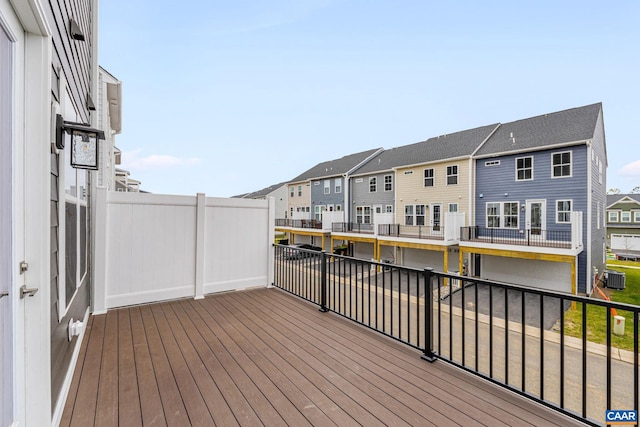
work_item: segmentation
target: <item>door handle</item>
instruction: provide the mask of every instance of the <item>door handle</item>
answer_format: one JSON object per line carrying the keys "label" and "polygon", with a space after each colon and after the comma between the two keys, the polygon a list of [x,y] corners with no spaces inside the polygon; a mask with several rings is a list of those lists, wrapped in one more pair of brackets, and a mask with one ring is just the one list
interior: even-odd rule
{"label": "door handle", "polygon": [[9,295],[9,292],[7,291],[3,291],[1,292],[0,293],[0,299],[4,297]]}
{"label": "door handle", "polygon": [[21,299],[25,298],[27,296],[32,297],[37,293],[39,289],[37,288],[27,288],[24,284],[20,289],[20,295]]}

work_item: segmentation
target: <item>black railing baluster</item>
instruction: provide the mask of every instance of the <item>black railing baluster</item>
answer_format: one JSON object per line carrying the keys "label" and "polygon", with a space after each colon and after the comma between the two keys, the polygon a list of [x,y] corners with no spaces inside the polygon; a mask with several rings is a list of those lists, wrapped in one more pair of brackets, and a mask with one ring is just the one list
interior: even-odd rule
{"label": "black railing baluster", "polygon": [[587,417],[587,322],[587,307],[585,301],[582,304],[582,417],[585,418]]}
{"label": "black railing baluster", "polygon": [[540,399],[544,401],[544,373],[545,369],[544,364],[544,334],[545,330],[544,325],[544,296],[540,293],[540,328],[539,326],[540,334]]}
{"label": "black railing baluster", "polygon": [[475,360],[475,371],[478,372],[479,366],[479,360],[478,362],[479,355],[479,351],[478,347],[479,343],[478,339],[479,329],[479,324],[478,313],[479,315],[478,306],[479,306],[478,301],[478,286],[477,282],[473,282],[474,290],[474,297],[475,319],[475,326],[474,330],[475,334],[475,355],[474,353]]}
{"label": "black railing baluster", "polygon": [[462,364],[466,365],[465,351],[466,347],[466,333],[465,329],[466,319],[466,310],[465,312],[466,305],[465,300],[465,287],[461,280],[462,279],[450,279],[450,289],[451,299],[453,299],[453,280],[459,280],[461,287],[461,309],[462,315],[461,322],[462,320],[461,331],[461,336],[462,352],[461,356]]}
{"label": "black railing baluster", "polygon": [[560,364],[559,368],[560,372],[560,408],[565,408],[564,399],[565,373],[564,369],[565,355],[565,340],[564,303],[564,299],[560,298],[560,359]]}
{"label": "black railing baluster", "polygon": [[[525,377],[526,375],[526,357],[525,359],[526,351],[526,315],[525,296],[525,292],[521,291],[521,348],[521,361],[522,359],[521,368],[521,388],[524,392],[526,389]],[[542,335],[541,338],[542,341]]]}
{"label": "black railing baluster", "polygon": [[327,289],[328,285],[327,276],[327,263],[326,265],[327,259],[326,252],[323,250],[321,253],[321,273],[320,282],[321,290],[321,312],[328,312],[327,303]]}
{"label": "black railing baluster", "polygon": [[611,336],[612,332],[611,327],[611,319],[612,315],[611,308],[607,306],[606,313],[606,326],[607,330],[606,345],[606,356],[607,360],[606,365],[606,409],[612,409],[611,402],[612,395],[611,384]]}
{"label": "black railing baluster", "polygon": [[508,288],[503,288],[504,292],[504,318],[505,326],[504,324],[505,334],[505,384],[509,385],[509,313],[508,296],[509,292]]}
{"label": "black railing baluster", "polygon": [[[424,302],[425,306],[424,323],[424,340],[425,346],[422,358],[430,362],[434,362],[436,359],[436,355],[433,348],[432,318],[433,314],[432,283],[433,269],[427,267],[424,271]],[[439,340],[440,338],[440,332],[439,335]]]}

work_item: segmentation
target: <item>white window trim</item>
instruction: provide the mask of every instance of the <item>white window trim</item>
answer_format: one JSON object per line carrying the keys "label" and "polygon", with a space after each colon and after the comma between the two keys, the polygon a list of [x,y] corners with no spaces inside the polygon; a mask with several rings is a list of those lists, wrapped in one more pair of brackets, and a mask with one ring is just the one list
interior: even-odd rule
{"label": "white window trim", "polygon": [[[448,165],[445,170],[446,172],[446,185],[458,185],[459,177],[459,172],[460,170],[459,165],[455,164],[457,165]],[[449,182],[449,178],[455,176],[456,178],[456,183],[454,184],[450,184]],[[455,168],[456,172],[455,174],[449,174],[448,172],[449,168]]]}
{"label": "white window trim", "polygon": [[[521,157],[517,157],[515,160],[515,181],[519,182],[520,181],[530,181],[534,180],[534,157],[532,156],[525,156]],[[526,159],[528,158],[532,159],[531,160],[531,168],[530,166],[531,174],[531,178],[527,178],[521,179],[518,178],[518,170],[519,172],[518,164],[518,160],[522,159]],[[527,170],[525,169],[527,168],[523,169],[521,170]]]}
{"label": "white window trim", "polygon": [[[632,216],[630,211],[622,211],[620,214],[620,222],[623,223],[631,223],[632,221]],[[628,214],[628,220],[625,220],[624,218],[625,214]]]}
{"label": "white window trim", "polygon": [[637,222],[636,223],[640,222],[640,211],[638,210],[632,210],[632,212],[633,222]]}
{"label": "white window trim", "polygon": [[[393,176],[392,174],[391,174],[384,175],[384,179],[383,177],[384,183],[384,191],[387,192],[393,191]],[[387,178],[390,178],[390,182],[388,184],[387,182]],[[391,185],[390,186],[390,187],[387,191],[387,184]]]}
{"label": "white window trim", "polygon": [[[551,178],[554,179],[570,178],[574,175],[572,174],[573,170],[573,152],[569,150],[567,151],[563,151],[555,152],[551,153]],[[569,153],[570,157],[569,162],[569,166],[570,170],[569,175],[565,175],[557,176],[554,175],[554,169],[556,165],[554,165],[553,159],[554,155],[559,154],[563,154],[565,153]]]}
{"label": "white window trim", "polygon": [[330,194],[330,180],[324,180],[323,185],[323,191],[325,195],[328,194]]}
{"label": "white window trim", "polygon": [[334,192],[337,194],[341,193],[341,186],[342,182],[340,178],[338,178],[334,180]]}
{"label": "white window trim", "polygon": [[[487,228],[516,230],[520,228],[521,224],[520,211],[519,207],[520,205],[518,201],[509,200],[511,201],[501,201],[485,202],[485,227]],[[514,227],[505,227],[505,221],[507,215],[504,214],[504,208],[505,204],[512,204],[516,203],[518,207],[517,212],[517,225]],[[488,204],[498,204],[499,206],[497,218],[498,217],[500,221],[500,227],[489,227],[488,222],[489,214],[488,216],[487,210]]]}
{"label": "white window trim", "polygon": [[[447,210],[447,212],[453,212],[457,213],[458,212],[459,204],[457,203],[448,203]],[[451,208],[453,206],[455,206],[455,211],[452,211]]]}
{"label": "white window trim", "polygon": [[[356,206],[356,223],[363,224],[371,224],[372,218],[372,211],[371,206]],[[360,209],[360,213],[358,212]]]}
{"label": "white window trim", "polygon": [[[433,168],[427,168],[423,170],[423,187],[427,188],[430,187],[435,187],[435,169]],[[432,172],[432,176],[429,178],[425,177],[425,173],[429,170]],[[430,179],[432,183],[431,185],[426,185],[426,180],[429,179]]]}
{"label": "white window trim", "polygon": [[393,205],[385,205],[385,213],[393,213]]}
{"label": "white window trim", "polygon": [[[377,177],[370,177],[369,180],[369,193],[377,192]],[[372,184],[374,187],[373,192],[372,189]],[[373,185],[372,183],[373,181]]]}
{"label": "white window trim", "polygon": [[[616,223],[620,222],[620,211],[607,211],[607,221],[610,223]],[[614,218],[615,216],[615,220]]]}
{"label": "white window trim", "polygon": [[[555,203],[556,212],[555,217],[555,222],[558,224],[564,224],[571,223],[571,213],[573,210],[573,200],[571,199],[557,199]],[[570,209],[567,211],[559,211],[558,208],[558,203],[560,203],[561,202],[569,202]],[[559,221],[558,218],[559,213],[569,213],[569,220],[565,221]],[[599,220],[598,223],[599,225]]]}

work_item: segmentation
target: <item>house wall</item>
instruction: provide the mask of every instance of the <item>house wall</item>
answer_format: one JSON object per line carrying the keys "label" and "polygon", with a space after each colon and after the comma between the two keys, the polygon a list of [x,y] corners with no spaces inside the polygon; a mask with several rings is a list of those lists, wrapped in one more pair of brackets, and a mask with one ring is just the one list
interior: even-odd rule
{"label": "house wall", "polygon": [[271,197],[274,199],[275,207],[275,212],[276,218],[289,218],[288,203],[288,187],[285,185],[283,185],[268,195],[267,197]]}
{"label": "house wall", "polygon": [[[475,199],[476,209],[476,226],[487,227],[486,204],[492,202],[517,202],[520,206],[528,200],[538,199],[546,201],[546,230],[570,230],[570,224],[556,222],[556,200],[572,200],[572,211],[588,212],[588,151],[586,145],[574,146],[522,154],[476,159],[476,181]],[[551,178],[552,153],[572,151],[572,176],[564,178]],[[516,158],[533,155],[533,179],[526,181],[516,181]],[[578,256],[578,292],[585,292],[587,280],[587,253],[588,247]],[[525,212],[520,210],[518,215],[518,229],[525,230]],[[583,241],[587,244],[587,222],[585,219],[583,227]],[[499,165],[486,166],[485,162],[501,161]]]}
{"label": "house wall", "polygon": [[99,312],[116,307],[184,297],[202,297],[204,294],[272,284],[271,269],[274,214],[273,201],[260,200],[207,198],[200,194],[196,197],[117,192],[108,192],[98,189],[98,212],[104,213],[96,217],[96,252],[105,259],[104,271],[96,271],[94,311]]}
{"label": "house wall", "polygon": [[[405,205],[414,204],[442,204],[442,220],[444,225],[444,213],[448,211],[448,204],[458,204],[458,212],[465,213],[470,212],[469,199],[469,191],[470,164],[468,158],[398,169],[395,176],[396,182],[396,203],[395,210],[397,223],[404,224]],[[447,185],[447,166],[458,165],[458,183],[454,185]],[[424,187],[424,169],[434,169],[434,187]],[[427,215],[429,215],[429,209],[427,205]]]}
{"label": "house wall", "polygon": [[591,294],[593,284],[595,280],[595,274],[603,274],[606,268],[606,240],[607,236],[606,225],[606,214],[607,196],[606,177],[607,163],[603,116],[602,110],[600,110],[591,145],[591,185],[590,194],[591,198],[590,215],[591,219],[590,223],[585,224],[585,228],[589,227],[591,231],[591,240],[585,239],[585,243],[588,247],[583,256],[586,260],[583,268],[586,279],[586,288],[584,292]]}
{"label": "house wall", "polygon": [[[356,222],[356,207],[361,206],[368,206],[372,208],[372,224],[374,220],[373,217],[374,213],[373,206],[381,205],[384,213],[387,205],[391,205],[395,211],[395,171],[371,174],[363,176],[351,177],[349,181],[351,186],[350,199],[349,222]],[[388,175],[392,175],[392,187],[391,191],[384,191],[384,178]],[[369,178],[375,177],[377,182],[377,191],[370,192]]]}
{"label": "house wall", "polygon": [[[72,229],[68,218],[70,206],[65,201],[64,169],[68,161],[69,148],[63,153],[51,152],[51,193],[50,202],[51,222],[50,293],[51,347],[51,410],[53,415],[64,396],[63,390],[69,375],[69,367],[79,342],[76,337],[69,342],[67,329],[70,319],[83,320],[89,306],[90,269],[84,277],[74,277],[74,266],[79,269],[82,259],[89,261],[87,249],[80,246],[77,261],[73,259],[76,254],[75,248],[70,248],[77,242],[82,243],[84,238],[89,238],[89,232],[83,235]],[[52,31],[51,76],[51,96],[57,112],[62,114],[64,120],[94,125],[97,118],[87,107],[87,95],[96,101],[97,75],[97,3],[90,0],[67,0],[56,2],[44,2],[44,13]],[[85,37],[84,42],[71,38],[70,26],[71,17],[78,24]],[[62,299],[61,288],[65,286],[68,294],[73,286],[77,287],[75,295],[68,305]],[[89,216],[88,205],[77,210],[78,219]],[[88,181],[85,185],[88,201],[91,196]]]}
{"label": "house wall", "polygon": [[[311,188],[309,182],[302,182],[298,183],[290,184],[287,186],[288,190],[288,209],[289,215],[286,217],[291,218],[302,212],[298,212],[298,208],[309,208],[309,214],[304,218],[311,218],[312,213],[311,206]],[[301,196],[298,195],[298,187],[301,186]],[[293,194],[292,196],[291,189],[293,186]],[[293,216],[290,214],[293,209]]]}
{"label": "house wall", "polygon": [[[311,208],[312,217],[314,217],[316,206],[324,206],[333,205],[335,210],[340,210],[344,211],[345,207],[345,202],[344,198],[346,193],[345,190],[343,177],[338,176],[324,179],[312,180],[310,184]],[[324,195],[324,181],[329,180],[329,193]],[[340,193],[335,193],[335,181],[337,178],[340,182]],[[338,205],[341,207],[338,209]]]}

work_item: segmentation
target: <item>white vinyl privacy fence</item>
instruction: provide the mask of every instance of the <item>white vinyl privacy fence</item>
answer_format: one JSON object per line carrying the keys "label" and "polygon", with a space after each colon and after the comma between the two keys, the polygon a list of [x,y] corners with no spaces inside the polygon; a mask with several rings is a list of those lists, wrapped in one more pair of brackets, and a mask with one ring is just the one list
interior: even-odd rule
{"label": "white vinyl privacy fence", "polygon": [[200,193],[195,196],[179,196],[138,193],[110,192],[98,188],[96,199],[94,248],[94,313],[101,313],[111,308],[186,297],[202,298],[205,294],[257,286],[267,286],[273,282],[273,250],[275,214],[273,200],[259,200],[212,198]]}

